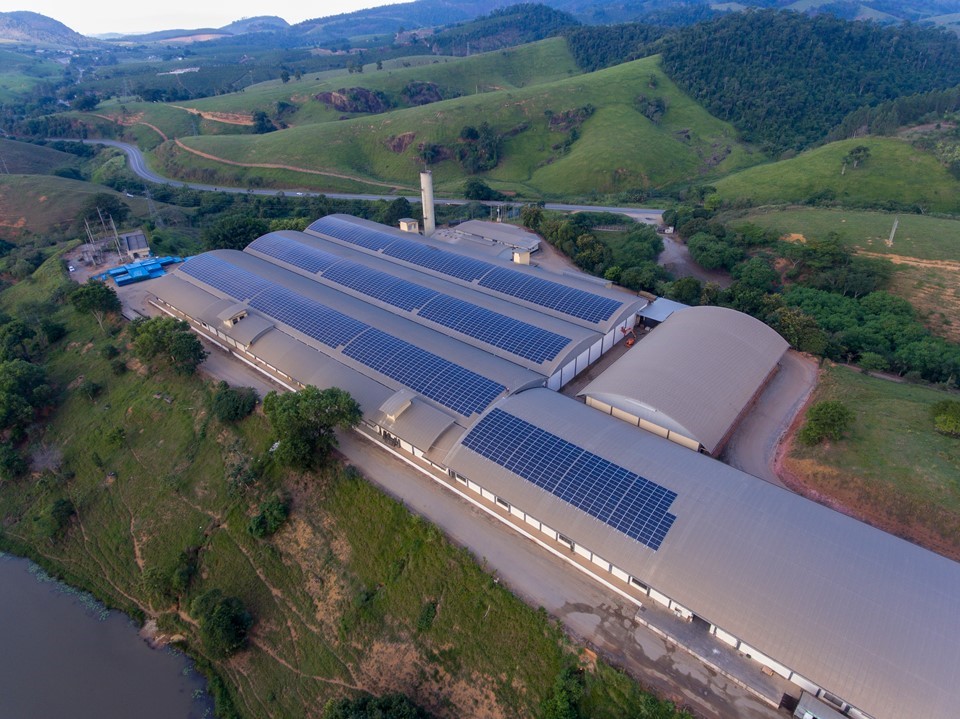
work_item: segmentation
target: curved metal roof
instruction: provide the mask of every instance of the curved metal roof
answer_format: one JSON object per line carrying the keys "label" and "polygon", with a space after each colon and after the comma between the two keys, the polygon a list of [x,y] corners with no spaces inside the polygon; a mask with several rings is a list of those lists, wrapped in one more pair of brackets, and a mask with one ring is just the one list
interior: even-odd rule
{"label": "curved metal roof", "polygon": [[[447,455],[445,464],[518,507],[794,671],[879,719],[914,717],[949,719],[960,705],[960,684],[955,680],[960,661],[959,564],[754,477],[544,389],[533,389],[499,400]],[[499,410],[543,430],[537,441],[566,442],[675,493],[668,507],[674,519],[656,551],[560,499],[554,492],[563,490],[567,465],[542,470],[555,473],[548,492],[505,467],[517,464],[517,454],[498,446],[496,462],[465,446],[487,417]],[[507,440],[518,448],[535,438],[520,432]],[[573,487],[604,500],[600,482],[594,487]]]}
{"label": "curved metal roof", "polygon": [[697,441],[712,455],[732,426],[787,350],[789,344],[767,325],[748,315],[727,308],[703,306],[687,308],[671,315],[580,392],[578,396],[589,396],[636,416],[685,435]]}

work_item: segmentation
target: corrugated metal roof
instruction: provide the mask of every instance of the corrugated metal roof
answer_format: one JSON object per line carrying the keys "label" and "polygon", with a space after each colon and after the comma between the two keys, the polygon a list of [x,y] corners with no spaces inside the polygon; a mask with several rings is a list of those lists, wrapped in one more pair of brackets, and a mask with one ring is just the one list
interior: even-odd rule
{"label": "corrugated metal roof", "polygon": [[787,350],[789,344],[773,330],[759,320],[731,309],[716,307],[692,307],[672,314],[578,394],[594,398],[661,426],[683,428],[709,452],[714,452],[738,417]]}
{"label": "corrugated metal roof", "polygon": [[960,565],[756,478],[546,390],[536,389],[505,398],[494,405],[678,493],[669,511],[677,517],[658,551],[653,551],[459,444],[446,457],[446,464],[544,522],[786,666],[879,719],[954,717],[959,706],[960,630]]}
{"label": "corrugated metal roof", "polygon": [[655,322],[664,322],[672,313],[690,308],[688,305],[662,297],[658,297],[644,307],[639,314],[643,317],[651,320]]}

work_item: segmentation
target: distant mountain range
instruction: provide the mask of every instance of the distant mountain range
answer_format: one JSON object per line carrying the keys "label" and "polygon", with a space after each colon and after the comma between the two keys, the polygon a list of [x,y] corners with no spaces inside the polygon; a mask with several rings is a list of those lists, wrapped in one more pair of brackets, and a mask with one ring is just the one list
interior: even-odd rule
{"label": "distant mountain range", "polygon": [[[637,21],[665,25],[687,25],[722,14],[754,8],[775,8],[811,14],[832,14],[845,19],[870,20],[883,23],[914,22],[939,25],[960,32],[960,0],[744,0],[725,2],[706,0],[623,0],[608,2],[593,0],[544,0],[542,4],[569,14],[584,24],[607,24]],[[101,36],[109,41],[173,43],[205,40],[267,32],[284,35],[287,41],[300,37],[312,43],[331,42],[364,35],[393,34],[403,29],[435,28],[465,22],[516,3],[505,0],[416,0],[412,2],[387,5],[334,16],[316,18],[293,25],[276,16],[262,16],[242,19],[221,28],[175,29],[130,36]],[[35,12],[0,12],[0,42],[49,45],[75,48],[95,44],[98,40],[84,37],[57,21]]]}

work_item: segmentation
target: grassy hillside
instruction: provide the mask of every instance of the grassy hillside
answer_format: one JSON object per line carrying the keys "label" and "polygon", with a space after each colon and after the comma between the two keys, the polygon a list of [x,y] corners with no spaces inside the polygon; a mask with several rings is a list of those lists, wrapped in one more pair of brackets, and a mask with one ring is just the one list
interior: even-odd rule
{"label": "grassy hillside", "polygon": [[[260,136],[188,137],[181,142],[188,148],[237,163],[270,163],[315,170],[337,170],[364,178],[409,185],[422,163],[416,151],[421,143],[437,143],[454,149],[462,128],[486,120],[503,138],[500,164],[485,176],[495,188],[531,196],[582,195],[613,192],[633,188],[663,187],[689,179],[726,173],[762,159],[737,141],[735,131],[684,96],[659,69],[658,57],[651,57],[594,73],[517,89],[506,89],[342,122],[300,126]],[[451,158],[432,166],[440,191],[459,189],[465,176],[460,164]],[[579,138],[563,147],[572,134],[569,126],[551,129],[548,118],[590,106],[596,109],[578,128]],[[186,172],[196,160],[183,151],[161,153],[169,171]],[[637,97],[664,100],[666,111],[656,124],[639,110]],[[304,173],[294,183],[322,189],[326,184]],[[400,152],[387,146],[391,139],[406,135],[409,144]],[[223,178],[235,171],[223,167]]]}
{"label": "grassy hillside", "polygon": [[[28,235],[42,236],[48,232],[66,230],[73,222],[85,200],[94,194],[105,193],[123,197],[121,194],[100,185],[52,176],[36,175],[0,175],[0,238],[14,241]],[[144,202],[125,199],[131,205]],[[146,206],[138,208],[145,212]]]}
{"label": "grassy hillside", "polygon": [[[777,230],[783,233],[793,233],[809,237],[822,237],[833,231],[852,249],[882,254],[927,260],[960,261],[960,220],[922,215],[803,207],[784,208],[769,208],[749,213],[743,217],[742,221]],[[899,220],[893,244],[887,244],[895,220]]]}
{"label": "grassy hillside", "polygon": [[807,479],[806,486],[821,497],[830,497],[851,510],[855,515],[891,532],[920,543],[955,559],[960,559],[960,442],[934,432],[930,409],[933,404],[943,399],[956,399],[957,395],[915,385],[898,383],[867,376],[843,367],[828,367],[822,374],[813,400],[842,400],[856,415],[849,438],[808,448],[795,445],[788,459],[788,468]]}
{"label": "grassy hillside", "polygon": [[[756,204],[800,203],[812,198],[833,199],[844,204],[881,206],[892,201],[904,205],[917,205],[925,211],[952,213],[960,212],[960,185],[932,155],[916,149],[908,142],[892,138],[862,138],[831,143],[801,154],[794,158],[751,168],[731,175],[714,183],[721,198],[732,201],[743,197]],[[844,158],[855,146],[866,145],[870,150],[870,158],[855,169],[848,166],[845,174],[841,174]]]}
{"label": "grassy hillside", "polygon": [[78,166],[78,162],[76,156],[47,147],[21,142],[4,139],[0,139],[0,170],[5,174],[49,174],[59,169]]}
{"label": "grassy hillside", "polygon": [[[50,350],[46,367],[59,392],[57,409],[28,435],[34,475],[0,483],[0,548],[33,556],[48,569],[136,617],[156,619],[163,633],[180,635],[198,658],[215,666],[218,715],[242,719],[319,717],[327,700],[341,696],[404,691],[441,719],[465,716],[536,718],[561,668],[577,654],[547,615],[528,607],[492,579],[466,551],[454,547],[434,528],[358,476],[332,463],[321,472],[299,475],[271,466],[254,478],[247,472],[253,459],[267,451],[271,432],[260,412],[236,424],[221,424],[208,412],[213,385],[199,378],[147,371],[130,354],[119,324],[103,333],[92,318],[55,301],[67,278],[56,257],[40,267],[32,282],[22,282],[3,294],[0,308],[18,317],[42,307],[48,317],[67,324],[70,334]],[[213,587],[240,598],[256,618],[249,649],[224,661],[206,655],[189,612],[190,600]],[[602,665],[584,672],[585,697],[596,719],[626,717],[629,707],[652,703],[637,685]],[[272,539],[257,539],[246,529],[260,502],[279,493],[290,500],[291,517]],[[53,501],[68,498],[77,510],[65,532],[51,540],[48,519]],[[171,591],[170,576],[181,567],[194,566],[183,589]],[[669,706],[655,706],[656,717],[681,719]],[[113,357],[129,365],[129,372],[116,374]]]}
{"label": "grassy hillside", "polygon": [[[896,270],[893,274],[889,289],[894,293],[907,299],[917,309],[925,324],[931,331],[954,342],[960,341],[960,221],[920,215],[807,208],[767,209],[747,215],[744,221],[775,229],[784,234],[800,235],[806,238],[823,237],[835,231],[847,245],[858,252],[883,257],[894,263]],[[890,231],[898,217],[899,222],[893,243],[889,244]]]}
{"label": "grassy hillside", "polygon": [[[273,116],[278,102],[290,103],[297,108],[283,118],[288,125],[295,126],[339,120],[344,114],[314,99],[317,94],[352,87],[384,92],[395,102],[401,102],[401,90],[412,81],[435,82],[447,96],[467,95],[504,89],[524,87],[557,80],[580,72],[566,48],[565,40],[556,38],[515,48],[463,58],[420,56],[385,61],[381,71],[373,64],[365,65],[362,73],[352,74],[342,70],[306,74],[299,80],[291,78],[286,84],[277,79],[248,87],[242,92],[167,105],[158,103],[124,103],[131,117],[138,122],[151,123],[171,138],[198,134],[249,133],[252,113],[259,109]],[[115,117],[119,115],[119,103],[104,105],[99,112]],[[189,114],[186,109],[202,113],[202,122],[199,116]],[[141,146],[153,147],[155,143]]]}

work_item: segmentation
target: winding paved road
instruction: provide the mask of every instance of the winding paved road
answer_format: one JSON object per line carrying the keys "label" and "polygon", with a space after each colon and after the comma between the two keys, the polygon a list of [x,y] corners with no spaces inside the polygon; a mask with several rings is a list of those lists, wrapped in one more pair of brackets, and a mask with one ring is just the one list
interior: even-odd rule
{"label": "winding paved road", "polygon": [[[127,155],[131,170],[142,179],[151,183],[172,185],[202,191],[213,191],[271,196],[281,194],[309,197],[323,196],[338,199],[363,200],[395,200],[401,195],[338,193],[307,191],[292,189],[260,189],[218,186],[201,183],[184,182],[160,176],[150,169],[142,152],[139,148],[128,143],[103,139],[87,139],[81,141],[87,144],[100,144],[120,149]],[[657,209],[566,204],[558,203],[545,203],[545,209],[571,212],[586,211],[607,211],[626,215],[637,221],[652,224],[660,224],[662,219],[662,211]],[[435,198],[436,204],[453,205],[463,205],[471,201],[465,199]],[[504,205],[521,206],[525,203],[518,202],[484,202],[490,206]],[[405,196],[408,201],[419,202],[421,198],[417,196]]]}

